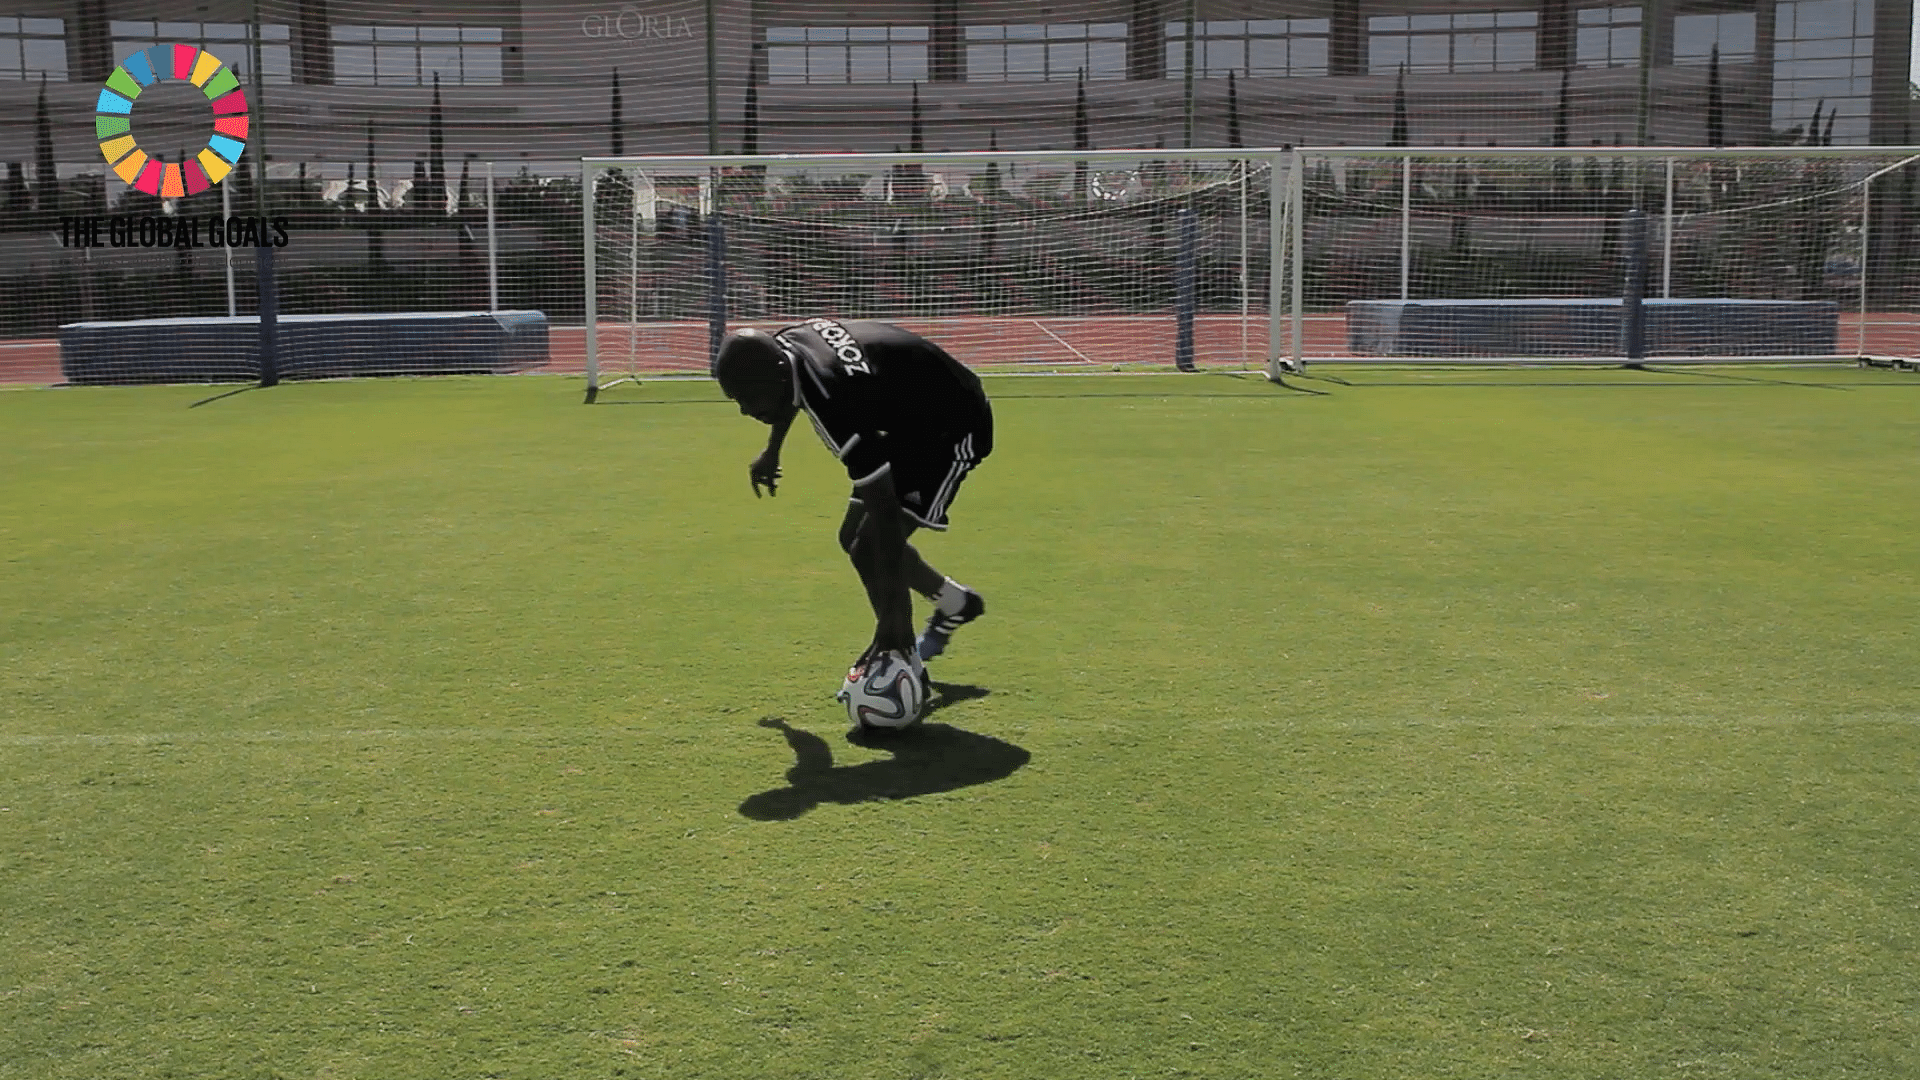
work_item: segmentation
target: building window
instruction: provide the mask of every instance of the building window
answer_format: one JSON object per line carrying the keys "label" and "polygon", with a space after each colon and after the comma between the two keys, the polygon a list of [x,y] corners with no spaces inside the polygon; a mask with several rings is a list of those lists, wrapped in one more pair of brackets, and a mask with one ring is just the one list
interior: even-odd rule
{"label": "building window", "polygon": [[1676,65],[1707,65],[1716,47],[1722,63],[1750,63],[1755,57],[1756,16],[1752,11],[1677,16],[1674,20],[1673,54]]}
{"label": "building window", "polygon": [[437,81],[451,85],[501,85],[503,81],[504,33],[500,27],[449,26],[337,25],[332,28],[334,82],[339,85],[427,85]]}
{"label": "building window", "polygon": [[1125,80],[1128,27],[1123,23],[1061,23],[1045,24],[966,25],[966,80],[988,82],[1058,81],[1078,79],[1083,71],[1087,80]]}
{"label": "building window", "polygon": [[769,83],[802,84],[892,83],[927,81],[929,28],[924,26],[769,27],[766,31],[767,70]]}
{"label": "building window", "polygon": [[1426,73],[1461,73],[1532,70],[1536,65],[1537,11],[1505,11],[1472,13],[1377,16],[1369,19],[1369,68],[1373,74],[1392,74],[1405,66],[1408,71]]}
{"label": "building window", "polygon": [[[157,45],[177,43],[197,45],[216,56],[239,76],[246,77],[252,70],[252,38],[250,25],[243,23],[125,21],[115,20],[109,23],[115,62],[131,54]],[[282,24],[262,24],[260,28],[262,73],[264,81],[270,83],[288,83],[293,82],[289,26]]]}
{"label": "building window", "polygon": [[1589,69],[1638,66],[1642,31],[1642,8],[1636,7],[1591,8],[1578,10],[1576,22],[1576,67]]}
{"label": "building window", "polygon": [[1873,0],[1794,0],[1776,5],[1773,121],[1776,131],[1806,130],[1818,113],[1823,134],[1831,121],[1835,144],[1863,143],[1869,140],[1872,82]]}
{"label": "building window", "polygon": [[[1328,39],[1330,19],[1275,19],[1208,21],[1198,22],[1192,44],[1197,78],[1225,78],[1229,73],[1242,77],[1320,76],[1328,74]],[[1185,78],[1188,41],[1185,21],[1166,24],[1166,73],[1169,78]]]}
{"label": "building window", "polygon": [[69,77],[63,19],[5,17],[0,19],[0,80],[37,80],[43,77],[50,81],[65,81]]}

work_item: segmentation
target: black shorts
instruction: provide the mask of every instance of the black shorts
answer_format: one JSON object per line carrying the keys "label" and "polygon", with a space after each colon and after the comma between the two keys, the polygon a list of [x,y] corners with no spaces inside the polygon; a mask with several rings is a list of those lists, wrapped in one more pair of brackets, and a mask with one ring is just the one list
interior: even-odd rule
{"label": "black shorts", "polygon": [[[890,475],[902,509],[917,526],[944,531],[948,524],[947,510],[965,477],[991,450],[991,435],[989,431],[947,436],[895,446],[889,452]],[[861,501],[857,486],[852,495],[854,501]]]}

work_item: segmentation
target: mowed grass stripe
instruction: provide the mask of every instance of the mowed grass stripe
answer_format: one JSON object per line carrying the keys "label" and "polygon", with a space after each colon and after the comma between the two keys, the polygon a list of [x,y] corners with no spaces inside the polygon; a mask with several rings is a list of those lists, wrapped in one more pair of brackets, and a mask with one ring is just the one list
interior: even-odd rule
{"label": "mowed grass stripe", "polygon": [[[552,729],[353,729],[325,728],[299,732],[267,731],[118,733],[110,735],[81,734],[13,735],[0,737],[0,746],[27,747],[105,746],[140,746],[182,743],[321,743],[351,741],[500,741],[552,739]],[[1298,728],[1347,731],[1397,730],[1420,727],[1483,725],[1485,721],[1470,719],[1451,720],[1397,716],[1304,722],[1282,718],[1258,717],[1246,718],[1216,717],[1207,724],[1213,728],[1250,728],[1289,731]],[[1709,714],[1683,715],[1667,714],[1591,716],[1556,715],[1531,718],[1538,727],[1605,726],[1609,727],[1723,725],[1726,717]],[[1824,713],[1745,717],[1743,724],[1756,728],[1801,725],[1813,722],[1829,725],[1873,724],[1896,725],[1920,723],[1920,712]],[[1109,723],[1103,726],[1111,731],[1120,725]]]}

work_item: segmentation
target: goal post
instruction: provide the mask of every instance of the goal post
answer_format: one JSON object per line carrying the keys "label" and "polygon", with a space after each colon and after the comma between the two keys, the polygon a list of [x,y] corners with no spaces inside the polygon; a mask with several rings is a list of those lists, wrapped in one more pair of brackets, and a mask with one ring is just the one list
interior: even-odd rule
{"label": "goal post", "polygon": [[588,394],[649,372],[704,371],[723,331],[742,325],[774,325],[820,314],[894,322],[925,334],[970,366],[999,370],[1276,369],[1285,359],[1290,277],[1273,272],[1275,254],[1292,250],[1281,237],[1290,150],[1132,150],[1096,151],[670,156],[584,159],[582,189]]}

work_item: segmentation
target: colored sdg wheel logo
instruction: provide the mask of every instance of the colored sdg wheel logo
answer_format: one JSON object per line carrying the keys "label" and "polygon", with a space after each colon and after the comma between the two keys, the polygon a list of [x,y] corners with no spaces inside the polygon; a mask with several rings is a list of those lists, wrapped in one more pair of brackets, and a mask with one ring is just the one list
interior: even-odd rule
{"label": "colored sdg wheel logo", "polygon": [[[212,53],[188,44],[162,44],[127,56],[109,77],[97,100],[96,133],[104,158],[119,177],[139,191],[166,198],[198,194],[223,181],[243,154],[248,127],[247,101],[235,74]],[[205,147],[193,158],[172,163],[142,149],[131,132],[134,103],[146,88],[170,80],[185,81],[200,89],[211,104],[212,120]]]}

